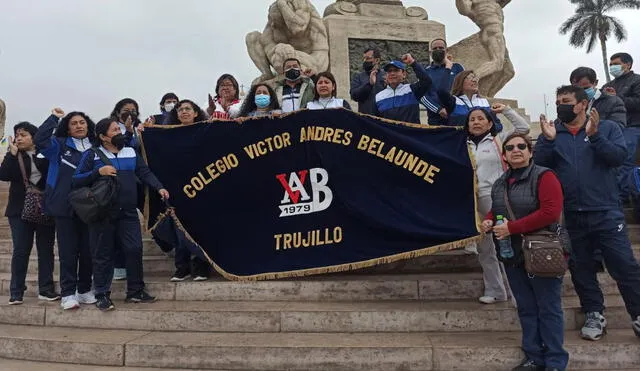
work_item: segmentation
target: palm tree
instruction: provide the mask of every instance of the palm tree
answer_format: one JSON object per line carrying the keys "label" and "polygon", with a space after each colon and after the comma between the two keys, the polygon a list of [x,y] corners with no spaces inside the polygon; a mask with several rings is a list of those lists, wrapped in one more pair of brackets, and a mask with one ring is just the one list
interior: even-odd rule
{"label": "palm tree", "polygon": [[574,15],[565,21],[560,28],[559,32],[564,35],[572,30],[570,37],[569,44],[577,48],[582,47],[587,41],[587,53],[590,53],[595,47],[596,40],[599,40],[601,45],[603,62],[607,83],[611,80],[608,69],[607,47],[606,43],[610,36],[613,34],[618,42],[626,40],[627,34],[625,27],[620,20],[606,14],[612,11],[624,9],[640,9],[640,0],[568,0],[573,4],[577,4],[577,8]]}

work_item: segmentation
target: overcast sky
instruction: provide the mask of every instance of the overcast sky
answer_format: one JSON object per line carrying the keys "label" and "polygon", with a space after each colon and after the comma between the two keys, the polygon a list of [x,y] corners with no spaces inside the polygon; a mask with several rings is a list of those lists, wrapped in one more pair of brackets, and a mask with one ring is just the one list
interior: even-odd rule
{"label": "overcast sky", "polygon": [[[3,0],[0,15],[0,97],[7,103],[7,122],[5,131],[9,133],[16,122],[26,120],[38,125],[46,118],[53,107],[60,106],[66,111],[77,110],[85,111],[96,121],[109,114],[116,101],[124,97],[132,97],[139,102],[143,117],[157,112],[159,99],[165,92],[174,91],[180,98],[189,98],[203,105],[207,102],[207,94],[213,91],[217,78],[223,73],[232,73],[247,87],[258,74],[246,51],[244,39],[247,32],[264,29],[268,7],[272,0],[182,0],[178,2],[162,0],[25,0],[15,1]],[[505,10],[507,43],[517,76],[497,96],[518,99],[533,117],[544,111],[543,94],[553,96],[555,87],[567,82],[570,71],[580,65],[591,66],[604,79],[599,48],[589,55],[568,45],[568,36],[560,36],[557,31],[561,23],[573,13],[573,7],[567,0],[513,0]],[[427,9],[430,18],[445,24],[450,44],[477,32],[476,26],[457,13],[454,0],[404,0],[405,6],[420,6]],[[638,10],[613,13],[625,22],[630,40],[622,44],[609,41],[609,52],[627,51],[640,61],[640,27]],[[321,14],[332,0],[311,0]]]}

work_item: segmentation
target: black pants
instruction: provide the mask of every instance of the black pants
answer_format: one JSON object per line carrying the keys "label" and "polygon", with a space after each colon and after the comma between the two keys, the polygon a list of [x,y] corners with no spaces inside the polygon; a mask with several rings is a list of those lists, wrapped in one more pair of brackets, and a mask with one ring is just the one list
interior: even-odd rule
{"label": "black pants", "polygon": [[142,237],[138,215],[135,209],[120,211],[116,219],[90,224],[89,230],[93,260],[94,285],[96,295],[111,293],[111,285],[115,263],[116,240],[122,248],[125,258],[125,265],[127,272],[127,295],[132,295],[144,289],[142,254]]}
{"label": "black pants", "polygon": [[77,217],[73,217],[56,217],[56,226],[58,241],[58,249],[60,264],[60,284],[62,297],[73,295],[77,292],[80,293],[85,293],[91,290],[92,280],[92,262],[88,231],[88,226]]}
{"label": "black pants", "polygon": [[38,278],[39,292],[54,291],[53,271],[54,269],[54,252],[53,248],[55,239],[55,228],[52,226],[45,226],[23,221],[19,216],[8,217],[12,236],[13,248],[11,264],[11,271],[10,294],[13,296],[22,297],[25,289],[25,283],[28,267],[30,254],[32,249],[35,233],[36,244],[38,259]]}

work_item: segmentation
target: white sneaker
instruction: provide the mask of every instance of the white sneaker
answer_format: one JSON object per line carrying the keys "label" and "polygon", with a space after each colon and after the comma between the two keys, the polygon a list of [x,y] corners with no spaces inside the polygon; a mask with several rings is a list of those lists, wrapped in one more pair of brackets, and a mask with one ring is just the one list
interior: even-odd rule
{"label": "white sneaker", "polygon": [[606,318],[601,314],[597,312],[589,312],[585,314],[585,323],[581,330],[580,335],[583,339],[595,341],[600,340],[606,332],[606,328],[607,324]]}
{"label": "white sneaker", "polygon": [[468,254],[478,255],[477,244],[478,243],[472,242],[465,246],[464,251]]}
{"label": "white sneaker", "polygon": [[483,296],[478,299],[479,301],[480,302],[484,304],[493,304],[497,302],[502,302],[507,300],[505,299],[498,299],[494,297],[490,296]]}
{"label": "white sneaker", "polygon": [[126,268],[115,268],[114,271],[113,280],[122,280],[126,279],[127,275]]}
{"label": "white sneaker", "polygon": [[93,291],[88,291],[88,292],[80,294],[76,294],[78,302],[81,304],[93,304],[97,302],[97,300],[94,295]]}
{"label": "white sneaker", "polygon": [[70,295],[68,296],[62,297],[61,302],[61,306],[63,310],[67,310],[76,309],[80,307],[78,300],[78,298],[74,295]]}

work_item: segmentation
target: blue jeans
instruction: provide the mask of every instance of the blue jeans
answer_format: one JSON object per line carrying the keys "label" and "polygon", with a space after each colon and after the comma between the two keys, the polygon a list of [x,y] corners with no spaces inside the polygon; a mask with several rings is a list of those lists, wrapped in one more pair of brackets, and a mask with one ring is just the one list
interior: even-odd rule
{"label": "blue jeans", "polygon": [[600,250],[608,272],[616,282],[624,301],[628,313],[634,321],[640,314],[640,267],[633,254],[622,210],[608,210],[606,211],[578,212],[566,212],[565,218],[572,245],[572,254],[569,265],[575,290],[579,297],[583,312],[603,312],[605,308],[603,295],[597,279],[598,262],[594,258],[594,250]]}
{"label": "blue jeans", "polygon": [[142,251],[142,238],[139,218],[136,210],[128,211],[122,210],[116,220],[108,220],[89,225],[90,238],[93,260],[93,268],[95,291],[96,295],[105,294],[110,294],[114,268],[117,243],[123,248],[127,273],[127,295],[132,295],[144,289]]}
{"label": "blue jeans", "polygon": [[13,247],[11,263],[11,271],[10,294],[17,297],[23,297],[30,255],[33,245],[35,235],[38,260],[38,280],[39,292],[45,292],[54,291],[53,271],[54,269],[54,252],[53,248],[55,239],[55,230],[53,226],[46,226],[25,222],[18,216],[8,217],[12,236]]}
{"label": "blue jeans", "polygon": [[518,314],[522,330],[522,348],[527,358],[533,361],[536,365],[563,370],[567,367],[569,355],[563,347],[564,333],[564,319],[561,300],[562,277],[551,278],[535,277],[530,277],[523,267],[515,267],[505,266],[507,277],[518,308]]}
{"label": "blue jeans", "polygon": [[623,165],[619,168],[618,177],[621,199],[626,200],[631,196],[635,194],[634,187],[633,171],[636,166],[636,152],[638,149],[638,144],[640,141],[640,127],[628,127],[624,129],[624,135],[626,146],[627,146],[628,156]]}
{"label": "blue jeans", "polygon": [[58,249],[60,265],[60,280],[61,294],[63,297],[80,293],[85,293],[91,290],[92,282],[92,261],[89,243],[88,227],[76,216],[72,217],[56,217],[56,228],[58,240]]}

